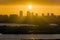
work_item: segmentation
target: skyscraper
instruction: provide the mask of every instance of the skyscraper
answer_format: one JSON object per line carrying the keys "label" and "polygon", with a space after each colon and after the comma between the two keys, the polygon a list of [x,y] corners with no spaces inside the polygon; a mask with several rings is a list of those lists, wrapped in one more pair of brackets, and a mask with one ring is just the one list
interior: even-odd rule
{"label": "skyscraper", "polygon": [[20,11],[20,16],[23,16],[23,11]]}
{"label": "skyscraper", "polygon": [[52,14],[51,12],[51,16],[54,16],[53,12]]}
{"label": "skyscraper", "polygon": [[36,16],[38,16],[38,13],[36,13]]}
{"label": "skyscraper", "polygon": [[42,16],[44,16],[44,13],[42,13]]}
{"label": "skyscraper", "polygon": [[48,16],[50,16],[48,12],[47,15]]}
{"label": "skyscraper", "polygon": [[28,10],[27,12],[27,16],[30,16],[30,12]]}

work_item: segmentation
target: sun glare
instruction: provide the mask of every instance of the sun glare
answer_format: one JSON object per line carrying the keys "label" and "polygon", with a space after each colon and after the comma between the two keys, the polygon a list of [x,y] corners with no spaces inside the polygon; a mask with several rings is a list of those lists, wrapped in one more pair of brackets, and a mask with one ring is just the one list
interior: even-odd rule
{"label": "sun glare", "polygon": [[32,9],[32,5],[28,5],[28,8],[31,9]]}

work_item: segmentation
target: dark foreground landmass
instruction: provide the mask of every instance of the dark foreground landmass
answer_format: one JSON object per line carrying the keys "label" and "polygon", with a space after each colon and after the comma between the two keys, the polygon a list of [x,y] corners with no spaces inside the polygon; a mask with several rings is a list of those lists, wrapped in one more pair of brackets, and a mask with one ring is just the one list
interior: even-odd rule
{"label": "dark foreground landmass", "polygon": [[[20,15],[20,16],[17,16],[17,15],[11,15],[9,17],[6,15],[3,16],[3,15],[0,15],[0,23],[4,23],[4,24],[8,23],[7,25],[3,25],[1,26],[1,24],[0,24],[0,33],[3,33],[3,34],[60,34],[60,16],[56,16],[57,15],[51,14],[51,16],[49,16],[49,14],[47,16],[44,16],[44,14],[42,14],[42,16],[39,16],[36,14],[35,16],[34,15],[31,15],[31,16],[30,15],[27,15],[27,16],[22,16]],[[12,23],[14,23],[14,24],[32,24],[32,25],[38,25],[38,26],[31,26],[29,25],[29,26],[27,26],[25,25],[25,26],[14,26],[14,27],[12,26],[13,24]],[[8,24],[12,24],[11,26],[9,25]],[[7,25],[8,25],[8,26]]]}
{"label": "dark foreground landmass", "polygon": [[55,27],[46,25],[43,26],[45,27],[36,26],[38,27],[28,26],[24,26],[16,27],[18,26],[13,27],[5,26],[0,26],[0,33],[5,34],[60,34],[60,26]]}

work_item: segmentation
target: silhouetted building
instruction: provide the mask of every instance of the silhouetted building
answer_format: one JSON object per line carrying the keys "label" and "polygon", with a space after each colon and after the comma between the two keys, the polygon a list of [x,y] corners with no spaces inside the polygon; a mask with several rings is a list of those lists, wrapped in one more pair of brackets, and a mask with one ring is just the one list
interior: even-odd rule
{"label": "silhouetted building", "polygon": [[51,16],[54,16],[54,13],[51,13]]}
{"label": "silhouetted building", "polygon": [[5,19],[8,19],[8,15],[3,15],[4,20]]}
{"label": "silhouetted building", "polygon": [[36,13],[36,16],[38,16],[38,13]]}
{"label": "silhouetted building", "polygon": [[0,22],[2,23],[6,23],[8,19],[8,15],[0,15]]}
{"label": "silhouetted building", "polygon": [[31,16],[34,16],[34,13],[32,11]]}
{"label": "silhouetted building", "polygon": [[20,11],[20,16],[23,16],[23,11]]}
{"label": "silhouetted building", "polygon": [[42,13],[42,16],[44,16],[44,13]]}
{"label": "silhouetted building", "polygon": [[12,14],[8,17],[15,18],[19,16],[15,14]]}
{"label": "silhouetted building", "polygon": [[47,15],[48,16],[50,16],[48,12]]}
{"label": "silhouetted building", "polygon": [[9,17],[9,23],[15,23],[18,19],[18,15],[14,14],[11,14]]}
{"label": "silhouetted building", "polygon": [[3,15],[0,15],[0,22],[1,24],[4,20]]}
{"label": "silhouetted building", "polygon": [[0,20],[3,16],[4,15],[0,15]]}
{"label": "silhouetted building", "polygon": [[3,17],[8,18],[8,15],[3,15]]}
{"label": "silhouetted building", "polygon": [[27,16],[30,16],[30,12],[28,10],[27,12]]}

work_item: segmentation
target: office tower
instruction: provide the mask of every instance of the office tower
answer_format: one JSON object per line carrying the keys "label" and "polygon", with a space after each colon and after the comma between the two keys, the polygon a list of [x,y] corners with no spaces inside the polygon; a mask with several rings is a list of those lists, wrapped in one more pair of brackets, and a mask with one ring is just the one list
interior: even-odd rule
{"label": "office tower", "polygon": [[48,16],[50,16],[48,12],[47,15]]}
{"label": "office tower", "polygon": [[30,12],[28,10],[27,12],[27,16],[30,16]]}
{"label": "office tower", "polygon": [[52,14],[51,12],[51,16],[54,16],[53,12]]}
{"label": "office tower", "polygon": [[38,16],[38,13],[36,13],[36,16]]}
{"label": "office tower", "polygon": [[23,11],[20,11],[20,16],[23,16]]}
{"label": "office tower", "polygon": [[44,13],[42,13],[42,16],[44,16]]}

